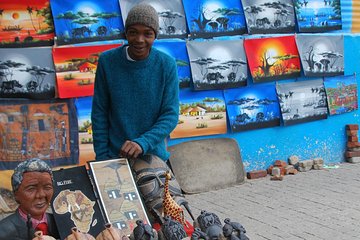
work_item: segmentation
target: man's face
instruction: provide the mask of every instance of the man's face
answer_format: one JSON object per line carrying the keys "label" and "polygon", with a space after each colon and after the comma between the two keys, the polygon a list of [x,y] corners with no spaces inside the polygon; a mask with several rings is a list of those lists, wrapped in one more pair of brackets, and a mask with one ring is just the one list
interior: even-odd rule
{"label": "man's face", "polygon": [[20,204],[20,209],[27,214],[29,214],[34,218],[40,220],[47,209],[53,195],[53,186],[50,174],[46,172],[25,172],[23,175],[23,180],[18,189],[15,193],[15,197],[16,201]]}
{"label": "man's face", "polygon": [[129,27],[128,28],[126,33],[126,37],[128,41],[129,47],[129,54],[132,59],[137,60],[142,60],[148,57],[151,48],[155,39],[156,35],[155,36],[155,31],[151,28],[141,24],[136,24]]}

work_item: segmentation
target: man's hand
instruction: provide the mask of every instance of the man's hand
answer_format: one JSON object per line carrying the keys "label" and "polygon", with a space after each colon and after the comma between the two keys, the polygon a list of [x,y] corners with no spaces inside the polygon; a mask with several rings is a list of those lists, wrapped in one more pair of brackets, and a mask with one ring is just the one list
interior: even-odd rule
{"label": "man's hand", "polygon": [[122,146],[120,150],[120,155],[121,157],[130,158],[136,158],[140,155],[142,154],[142,149],[140,145],[135,142],[127,140]]}

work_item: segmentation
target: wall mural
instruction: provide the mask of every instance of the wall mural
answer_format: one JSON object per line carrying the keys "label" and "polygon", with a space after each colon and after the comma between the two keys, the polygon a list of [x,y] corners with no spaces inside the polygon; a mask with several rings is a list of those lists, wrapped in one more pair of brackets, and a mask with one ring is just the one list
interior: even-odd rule
{"label": "wall mural", "polygon": [[0,98],[21,98],[44,99],[55,98],[55,71],[51,51],[51,47],[43,47],[41,48],[24,48],[20,49],[6,48],[0,49]]}
{"label": "wall mural", "polygon": [[307,35],[301,34],[296,36],[296,41],[300,55],[304,73],[305,76],[311,77],[344,75],[344,43],[342,35]]}
{"label": "wall mural", "polygon": [[350,112],[354,111],[358,109],[358,92],[357,87],[356,74],[348,76],[343,76],[327,77],[324,79],[324,83],[326,91],[327,96],[329,115],[336,115]]}
{"label": "wall mural", "polygon": [[240,1],[224,0],[183,0],[187,24],[188,24],[191,37],[196,38],[207,38],[228,35],[238,35],[246,33],[246,26],[244,12]]}
{"label": "wall mural", "polygon": [[281,37],[246,39],[244,41],[244,45],[250,71],[254,82],[262,82],[294,78],[300,76],[300,63],[299,54],[296,45],[294,36],[283,36]]}
{"label": "wall mural", "polygon": [[283,122],[285,126],[301,123],[323,119],[327,119],[327,107],[326,94],[324,86],[322,79],[317,80],[310,80],[279,84],[276,84],[276,89],[282,115]]}
{"label": "wall mural", "polygon": [[280,124],[280,110],[275,88],[275,84],[269,84],[267,85],[254,85],[248,88],[230,89],[224,90],[224,94],[226,102],[228,116],[232,133],[233,132],[237,132],[247,130],[270,127],[279,126]]}
{"label": "wall mural", "polygon": [[294,0],[294,3],[298,26],[299,32],[306,32],[310,33],[319,32],[325,32],[334,30],[338,30],[342,29],[341,6],[340,0]]}
{"label": "wall mural", "polygon": [[233,88],[247,85],[247,73],[248,73],[245,53],[243,45],[243,39],[238,40],[216,41],[215,40],[207,41],[191,41],[187,42],[187,46],[190,62],[193,84],[195,90],[221,89],[228,88]]}

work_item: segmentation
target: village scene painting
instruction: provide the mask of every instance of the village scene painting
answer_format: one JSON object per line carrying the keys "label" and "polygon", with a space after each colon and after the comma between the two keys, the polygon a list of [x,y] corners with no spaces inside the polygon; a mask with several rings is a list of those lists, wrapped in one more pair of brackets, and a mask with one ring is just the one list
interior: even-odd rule
{"label": "village scene painting", "polygon": [[285,126],[301,123],[313,121],[327,118],[327,101],[325,88],[322,79],[316,79],[314,80],[310,80],[291,82],[280,84],[276,84],[276,89],[282,115],[283,122]]}
{"label": "village scene painting", "polygon": [[159,18],[159,31],[158,38],[183,38],[187,37],[187,28],[184,10],[183,5],[181,0],[145,0],[120,0],[120,5],[123,21],[124,23],[131,8],[138,4],[145,2],[153,7],[157,11]]}
{"label": "village scene painting", "polygon": [[327,96],[329,115],[336,115],[350,112],[354,111],[358,109],[358,90],[357,86],[356,75],[343,76],[327,77],[324,79],[324,83],[326,91]]}
{"label": "village scene painting", "polygon": [[121,17],[119,2],[118,0],[108,0],[105,2],[94,0],[80,0],[75,1],[71,0],[50,0],[51,4],[51,8],[54,20],[55,29],[58,45],[64,45],[88,42],[114,40],[121,38],[124,38],[124,26]]}
{"label": "village scene painting", "polygon": [[0,47],[28,47],[51,46],[54,42],[54,27],[52,15],[51,13],[49,0],[1,0],[0,9]]}
{"label": "village scene painting", "polygon": [[243,39],[239,39],[237,40],[226,40],[218,41],[214,40],[210,41],[188,41],[187,46],[190,62],[193,84],[193,88],[197,90],[222,89],[246,86],[248,73],[246,57],[243,45]]}
{"label": "village scene painting", "polygon": [[52,49],[56,72],[57,86],[58,94],[60,98],[67,98],[87,96],[93,96],[95,75],[99,56],[103,51],[118,47],[121,44],[109,44],[107,45],[99,45],[75,47],[61,47]]}
{"label": "village scene painting", "polygon": [[241,1],[223,0],[183,0],[185,12],[186,12],[186,20],[189,27],[189,31],[192,38],[210,38],[220,36],[240,35],[246,33],[246,25],[244,13],[241,3]]}
{"label": "village scene painting", "polygon": [[248,63],[252,78],[255,83],[260,82],[288,79],[295,78],[300,76],[301,67],[299,55],[294,36],[283,36],[279,37],[264,38],[244,39],[244,45]]}
{"label": "village scene painting", "polygon": [[182,89],[180,92],[180,107],[179,118],[177,126],[170,135],[171,139],[199,136],[221,134],[225,134],[227,131],[226,108],[225,101],[223,97],[222,91],[218,90],[194,92],[189,89]]}
{"label": "village scene painting", "polygon": [[324,32],[343,29],[342,28],[341,5],[340,0],[294,0],[295,11],[297,18],[299,32],[308,33],[320,32]]}
{"label": "village scene painting", "polygon": [[344,39],[343,35],[317,35],[313,34],[309,35],[300,34],[296,36],[296,40],[305,76],[310,77],[331,76],[344,75]]}
{"label": "village scene painting", "polygon": [[232,132],[236,132],[262,128],[280,126],[280,110],[275,88],[275,84],[266,84],[264,85],[252,85],[251,87],[235,89],[230,89],[224,90],[224,94],[226,102],[228,116],[231,129]]}
{"label": "village scene painting", "polygon": [[262,0],[242,0],[245,16],[246,16],[247,26],[249,34],[259,34],[282,33],[291,33],[295,32],[295,16],[294,9],[293,0],[280,0],[276,1]]}

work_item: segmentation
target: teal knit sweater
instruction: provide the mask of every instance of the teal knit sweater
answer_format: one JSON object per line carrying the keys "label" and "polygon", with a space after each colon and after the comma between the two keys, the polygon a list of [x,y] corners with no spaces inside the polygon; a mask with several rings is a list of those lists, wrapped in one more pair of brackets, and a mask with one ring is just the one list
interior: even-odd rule
{"label": "teal knit sweater", "polygon": [[154,48],[151,49],[150,54],[146,59],[138,61],[129,61],[126,56],[126,50],[124,46],[101,53],[99,60],[96,74],[91,116],[92,124],[94,148],[96,155],[96,160],[103,160],[107,159],[118,158],[120,149],[123,143],[127,140],[131,140],[137,142],[142,148],[144,154],[153,154],[166,161],[169,157],[169,153],[166,149],[165,139],[176,126],[178,121],[179,107],[179,88],[176,64],[173,58]]}

